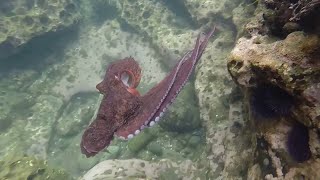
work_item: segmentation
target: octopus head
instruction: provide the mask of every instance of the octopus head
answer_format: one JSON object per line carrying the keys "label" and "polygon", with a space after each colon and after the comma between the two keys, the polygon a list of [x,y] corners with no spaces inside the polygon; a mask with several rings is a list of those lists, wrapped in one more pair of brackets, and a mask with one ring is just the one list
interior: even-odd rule
{"label": "octopus head", "polygon": [[128,91],[134,94],[139,93],[134,89],[139,85],[141,78],[141,69],[136,61],[131,57],[127,57],[127,58],[120,60],[117,61],[110,65],[107,70],[106,74],[103,81],[96,86],[96,88],[101,92],[99,93],[105,94],[107,90],[108,85],[113,84],[109,82],[121,82],[126,87]]}

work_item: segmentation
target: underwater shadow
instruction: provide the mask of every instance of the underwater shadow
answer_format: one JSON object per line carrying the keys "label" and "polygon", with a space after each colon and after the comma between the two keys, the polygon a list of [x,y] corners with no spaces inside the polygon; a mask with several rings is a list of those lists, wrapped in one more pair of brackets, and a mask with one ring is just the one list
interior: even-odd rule
{"label": "underwater shadow", "polygon": [[[0,59],[0,73],[1,77],[4,77],[11,72],[15,71],[28,70],[33,69],[31,70],[41,71],[50,65],[63,60],[64,50],[67,45],[71,42],[77,39],[78,35],[78,24],[63,30],[59,30],[58,32],[50,32],[40,36],[36,37],[31,40],[20,49],[17,53],[5,58]],[[54,55],[54,59],[48,60],[49,55]]]}

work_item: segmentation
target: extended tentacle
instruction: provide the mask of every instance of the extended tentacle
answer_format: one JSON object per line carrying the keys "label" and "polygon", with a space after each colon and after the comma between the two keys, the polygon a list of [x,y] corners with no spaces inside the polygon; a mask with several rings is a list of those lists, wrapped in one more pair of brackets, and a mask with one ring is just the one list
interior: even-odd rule
{"label": "extended tentacle", "polygon": [[[147,105],[149,106],[144,107],[141,114],[124,126],[117,130],[116,135],[125,138],[130,138],[139,133],[143,129],[147,126],[152,126],[155,122],[159,121],[164,112],[168,107],[174,101],[178,94],[186,83],[199,59],[200,59],[203,49],[200,47],[205,47],[209,38],[213,34],[210,32],[202,42],[200,36],[198,36],[194,49],[192,51],[188,51],[178,63],[168,76],[156,86],[150,90],[147,94],[142,97],[143,104]],[[170,83],[167,82],[170,80]]]}
{"label": "extended tentacle", "polygon": [[174,101],[177,96],[185,85],[194,69],[196,64],[199,60],[208,42],[208,40],[213,34],[214,28],[209,34],[205,36],[204,40],[201,42],[200,37],[201,39],[200,35],[198,36],[194,49],[192,50],[192,54],[189,58],[185,60],[177,74],[176,80],[170,90],[168,94],[158,110],[154,115],[148,125],[151,126],[155,124],[155,122],[159,121],[163,114]]}
{"label": "extended tentacle", "polygon": [[[200,46],[199,53],[200,57],[201,56],[207,46],[208,42],[210,38],[210,36],[211,38],[216,30],[216,27],[214,26],[205,37],[202,42]],[[197,60],[198,61],[200,58]]]}
{"label": "extended tentacle", "polygon": [[176,80],[177,74],[188,56],[189,56],[189,52],[187,52],[184,56],[179,62],[173,69],[168,76],[167,76],[158,84],[154,87],[146,94],[141,98],[144,105],[142,112],[136,118],[129,122],[124,126],[118,129],[116,133],[115,134],[120,137],[125,138],[132,137],[137,134],[143,129],[145,125],[147,125],[153,116],[157,111],[158,110],[168,94],[171,88]]}

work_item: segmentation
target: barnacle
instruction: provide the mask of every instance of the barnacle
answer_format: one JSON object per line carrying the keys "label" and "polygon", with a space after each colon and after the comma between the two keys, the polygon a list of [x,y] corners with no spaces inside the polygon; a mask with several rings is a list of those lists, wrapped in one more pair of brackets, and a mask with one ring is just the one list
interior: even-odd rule
{"label": "barnacle", "polygon": [[252,112],[255,117],[270,118],[274,118],[287,115],[289,114],[294,102],[292,96],[284,90],[276,86],[269,84],[261,84],[256,87],[252,89],[251,98],[251,99],[250,103]]}

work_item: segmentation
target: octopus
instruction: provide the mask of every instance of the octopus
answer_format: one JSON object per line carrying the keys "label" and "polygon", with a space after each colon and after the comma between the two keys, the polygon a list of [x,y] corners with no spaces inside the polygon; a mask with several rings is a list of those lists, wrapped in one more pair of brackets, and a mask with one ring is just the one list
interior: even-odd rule
{"label": "octopus", "polygon": [[186,52],[183,56],[177,63],[166,77],[154,87],[149,90],[146,94],[141,95],[137,89],[141,79],[141,69],[138,63],[131,57],[127,57],[121,60],[116,61],[108,66],[103,80],[96,87],[103,96],[98,112],[95,118],[84,132],[82,138],[80,146],[82,153],[89,157],[95,156],[98,153],[109,146],[114,137],[116,136],[122,139],[130,139],[148,127],[155,125],[160,119],[168,108],[174,101],[188,80],[196,65],[199,61],[211,37],[216,29],[214,27],[209,33],[203,36],[200,33],[197,38],[193,49]]}

